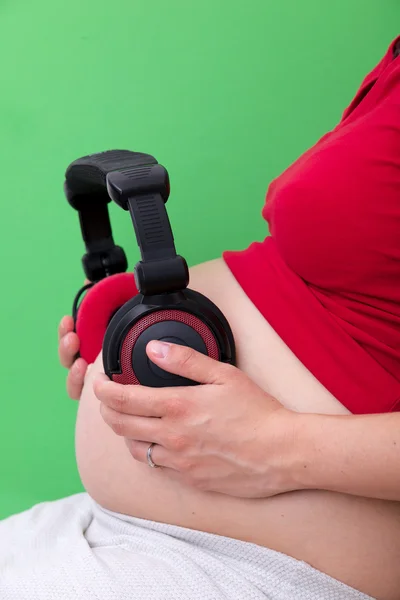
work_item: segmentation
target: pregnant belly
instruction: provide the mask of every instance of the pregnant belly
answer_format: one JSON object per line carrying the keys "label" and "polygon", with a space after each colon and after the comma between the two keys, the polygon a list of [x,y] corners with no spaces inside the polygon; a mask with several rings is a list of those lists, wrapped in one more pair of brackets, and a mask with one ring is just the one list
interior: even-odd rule
{"label": "pregnant belly", "polygon": [[[100,416],[99,404],[92,392],[91,381],[95,373],[102,369],[100,356],[88,375],[80,402],[76,428],[76,450],[78,466],[83,484],[90,495],[99,503],[110,510],[138,517],[200,530],[256,543],[307,562],[316,568],[380,600],[398,600],[400,585],[398,562],[400,555],[400,508],[399,504],[318,491],[296,492],[261,500],[240,499],[197,491],[169,479],[162,470],[152,470],[131,458],[123,441],[106,426]],[[298,361],[247,298],[223,262],[219,260],[191,269],[191,287],[207,295],[223,310],[231,324],[237,342],[239,367],[261,386],[287,406],[300,412],[343,414],[349,413]]]}

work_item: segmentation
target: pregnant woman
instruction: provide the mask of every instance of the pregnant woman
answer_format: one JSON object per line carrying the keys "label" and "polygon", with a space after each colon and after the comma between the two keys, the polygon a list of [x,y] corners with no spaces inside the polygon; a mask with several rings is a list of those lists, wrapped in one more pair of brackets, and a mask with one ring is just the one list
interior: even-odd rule
{"label": "pregnant woman", "polygon": [[[381,488],[373,493],[371,479],[389,481],[390,460],[376,467],[368,458],[370,445],[386,443],[377,413],[388,419],[388,436],[393,435],[390,416],[400,408],[400,73],[399,42],[395,40],[377,67],[366,78],[339,124],[270,185],[264,214],[272,235],[242,252],[227,252],[223,258],[191,269],[190,287],[208,296],[227,315],[237,343],[239,369],[202,363],[200,356],[179,356],[187,351],[172,346],[166,359],[148,352],[153,361],[190,374],[206,385],[187,390],[187,410],[177,391],[131,388],[106,381],[99,356],[86,375],[82,393],[80,389],[86,366],[81,358],[72,365],[79,343],[67,317],[59,328],[61,361],[70,368],[68,384],[71,396],[80,396],[76,433],[77,463],[86,493],[38,507],[0,523],[0,597],[5,600],[72,598],[192,599],[345,600],[358,599],[399,600],[400,496]],[[354,457],[361,471],[376,470],[357,491],[348,478],[347,489],[330,491],[328,463],[325,486],[306,484],[307,475],[286,477],[284,448],[298,448],[299,461],[293,474],[314,469],[307,461],[297,423],[313,414],[336,416],[346,429],[353,413],[367,416],[380,439],[364,439],[364,450],[354,442]],[[221,481],[211,480],[214,464],[210,447],[213,431],[220,451],[231,457],[231,473],[221,467]],[[190,448],[190,431],[210,460],[209,469],[199,475],[192,447],[192,463],[179,460]],[[282,468],[282,482],[270,468],[271,480],[252,486],[276,443],[275,463]],[[344,480],[351,470],[351,456],[344,456],[337,442],[337,457]],[[150,468],[145,450],[152,444],[154,462],[164,468]],[[334,445],[327,427],[319,442]],[[235,477],[247,485],[238,491]],[[249,477],[239,475],[248,465]]]}

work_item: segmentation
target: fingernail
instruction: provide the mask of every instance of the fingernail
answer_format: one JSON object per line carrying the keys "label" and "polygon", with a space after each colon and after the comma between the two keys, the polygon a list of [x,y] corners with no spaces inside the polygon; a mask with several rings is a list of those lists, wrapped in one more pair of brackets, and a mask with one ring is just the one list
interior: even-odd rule
{"label": "fingernail", "polygon": [[166,358],[169,351],[170,345],[170,344],[164,342],[156,341],[152,341],[149,345],[151,353],[156,357],[159,358]]}
{"label": "fingernail", "polygon": [[74,363],[72,366],[70,371],[72,376],[75,381],[81,380],[83,376],[83,374],[80,368],[79,363]]}
{"label": "fingernail", "polygon": [[67,349],[69,348],[70,344],[70,339],[68,335],[66,335],[63,339],[63,346]]}

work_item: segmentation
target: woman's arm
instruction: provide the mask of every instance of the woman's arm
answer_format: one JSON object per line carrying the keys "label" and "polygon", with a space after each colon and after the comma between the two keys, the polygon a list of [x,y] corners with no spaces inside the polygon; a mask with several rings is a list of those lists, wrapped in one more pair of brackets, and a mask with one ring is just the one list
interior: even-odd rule
{"label": "woman's arm", "polygon": [[116,434],[125,437],[133,458],[146,463],[149,444],[154,443],[153,461],[169,474],[201,489],[236,496],[259,498],[302,489],[320,489],[389,500],[400,500],[400,414],[366,416],[327,416],[296,413],[287,409],[257,386],[242,372],[183,347],[152,342],[148,348],[148,357],[160,367],[203,384],[195,387],[150,389],[139,386],[123,386],[109,381],[104,374],[95,381],[95,392],[101,403],[101,415]]}
{"label": "woman's arm", "polygon": [[[223,492],[242,496],[247,483],[247,495],[260,497],[297,489],[322,489],[374,498],[400,501],[400,413],[362,416],[331,416],[293,413],[284,409],[271,418],[271,408],[276,406],[276,402],[252,384],[242,375],[247,397],[245,414],[250,417],[254,409],[254,402],[250,401],[249,396],[260,397],[264,407],[263,415],[260,409],[253,419],[259,423],[265,420],[265,435],[257,438],[257,446],[246,458],[257,472],[252,473],[249,465],[247,476],[239,475],[245,464],[244,460],[233,477],[236,481],[234,485]],[[74,357],[79,348],[79,341],[73,330],[73,318],[65,317],[59,327],[59,350],[61,363],[70,370],[67,382],[68,394],[73,398],[79,398],[87,365],[82,358],[74,362]],[[130,445],[136,457],[143,455],[147,448],[146,444],[137,446],[132,441]],[[265,470],[260,473],[259,464],[261,456],[265,456]],[[134,431],[129,431],[127,438],[134,439]],[[249,478],[254,480],[253,491],[249,483]],[[231,392],[228,399],[230,406],[233,400]]]}
{"label": "woman's arm", "polygon": [[321,489],[386,500],[400,501],[400,413],[376,415],[329,416],[304,414],[298,415],[296,429],[296,445],[287,445],[288,464],[292,465],[292,476],[300,489]]}

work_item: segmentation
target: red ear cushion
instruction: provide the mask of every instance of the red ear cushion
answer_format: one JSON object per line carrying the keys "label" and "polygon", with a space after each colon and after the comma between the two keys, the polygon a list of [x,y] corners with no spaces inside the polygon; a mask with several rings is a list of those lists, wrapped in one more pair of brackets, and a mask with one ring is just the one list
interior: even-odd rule
{"label": "red ear cushion", "polygon": [[111,276],[104,279],[96,284],[88,291],[79,307],[76,325],[76,331],[80,340],[80,355],[90,364],[94,362],[101,350],[105,333],[112,315],[123,305],[138,293],[135,283],[133,273],[124,273]]}

